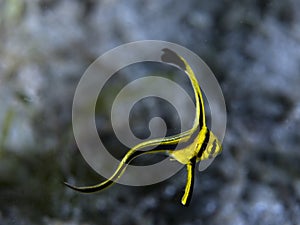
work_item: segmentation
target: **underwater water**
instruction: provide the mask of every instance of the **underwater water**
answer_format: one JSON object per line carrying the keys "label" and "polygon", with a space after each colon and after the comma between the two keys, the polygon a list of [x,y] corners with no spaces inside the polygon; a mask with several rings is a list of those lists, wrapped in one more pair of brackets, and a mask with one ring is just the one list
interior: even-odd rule
{"label": "underwater water", "polygon": [[[185,1],[132,0],[124,1],[112,0],[94,1],[2,0],[0,4],[0,219],[0,225],[20,224],[81,225],[108,224],[117,225],[148,224],[163,225],[240,224],[279,225],[300,224],[300,151],[300,90],[299,64],[300,60],[300,5],[298,0],[281,1],[227,1],[223,0],[210,2],[193,0]],[[186,180],[186,169],[182,170],[171,178],[155,185],[135,187],[117,184],[101,192],[89,195],[83,195],[69,189],[63,185],[64,180],[74,184],[95,184],[103,179],[87,164],[78,150],[72,128],[72,102],[77,84],[88,66],[101,54],[121,44],[144,39],[153,39],[169,41],[185,46],[200,56],[214,73],[223,91],[227,110],[227,128],[223,146],[223,151],[205,171],[196,173],[193,196],[190,206],[184,207],[180,203]],[[97,103],[95,120],[102,138],[115,157],[121,158],[127,150],[117,141],[110,123],[110,108],[114,99],[123,86],[141,74],[154,73],[170,73],[166,75],[179,83],[191,94],[189,81],[163,67],[139,66],[118,72],[119,76],[110,80]],[[149,136],[148,122],[152,117],[161,116],[165,121],[171,134],[178,132],[178,119],[172,107],[160,100],[146,99],[140,105],[136,105],[131,117],[132,130],[139,137]],[[150,158],[143,159],[156,162],[162,158]]]}

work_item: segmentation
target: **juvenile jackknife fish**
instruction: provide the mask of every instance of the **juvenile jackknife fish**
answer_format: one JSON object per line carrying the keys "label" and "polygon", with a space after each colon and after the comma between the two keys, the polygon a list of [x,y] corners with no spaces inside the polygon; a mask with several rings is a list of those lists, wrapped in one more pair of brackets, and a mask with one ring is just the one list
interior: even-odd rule
{"label": "juvenile jackknife fish", "polygon": [[[65,185],[74,190],[84,193],[91,193],[103,190],[116,182],[120,178],[131,161],[139,156],[147,154],[163,153],[182,164],[186,165],[187,171],[187,179],[184,194],[181,200],[182,204],[187,206],[191,200],[193,189],[195,166],[197,162],[198,162],[216,157],[222,150],[221,144],[217,137],[207,128],[206,123],[204,103],[200,87],[192,69],[185,59],[169,49],[165,48],[161,57],[163,62],[175,64],[185,71],[191,82],[193,88],[195,100],[196,110],[194,121],[192,128],[189,130],[176,135],[163,138],[159,138],[142,142],[130,149],[122,159],[113,175],[108,179],[101,183],[91,186],[79,187],[71,185],[65,182]],[[150,147],[154,148],[150,150],[146,150]]]}

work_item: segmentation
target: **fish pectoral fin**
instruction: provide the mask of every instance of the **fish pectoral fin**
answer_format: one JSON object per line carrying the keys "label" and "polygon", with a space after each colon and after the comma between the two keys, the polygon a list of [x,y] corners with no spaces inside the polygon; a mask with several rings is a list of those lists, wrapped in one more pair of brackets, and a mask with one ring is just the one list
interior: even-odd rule
{"label": "fish pectoral fin", "polygon": [[214,158],[209,159],[201,160],[198,165],[198,171],[203,171],[208,168],[209,165],[213,162]]}

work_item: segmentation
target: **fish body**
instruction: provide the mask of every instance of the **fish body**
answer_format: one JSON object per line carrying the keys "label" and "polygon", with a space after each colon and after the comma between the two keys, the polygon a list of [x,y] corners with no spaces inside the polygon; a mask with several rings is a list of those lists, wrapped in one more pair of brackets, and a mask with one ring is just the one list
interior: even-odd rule
{"label": "fish body", "polygon": [[[121,177],[125,170],[132,160],[142,155],[149,154],[163,153],[169,156],[173,159],[186,166],[187,172],[187,179],[184,194],[180,202],[185,206],[189,205],[192,196],[195,171],[195,164],[198,162],[216,157],[222,150],[221,144],[217,137],[206,127],[205,108],[201,90],[192,69],[185,59],[169,49],[162,49],[163,53],[161,57],[163,62],[175,64],[187,74],[191,82],[193,88],[195,100],[196,111],[193,125],[191,129],[182,133],[168,137],[155,139],[142,142],[130,149],[122,159],[113,175],[102,183],[91,186],[81,187],[76,187],[65,182],[65,185],[74,190],[85,193],[91,193],[100,191],[112,185]],[[146,150],[152,147],[152,149]]]}

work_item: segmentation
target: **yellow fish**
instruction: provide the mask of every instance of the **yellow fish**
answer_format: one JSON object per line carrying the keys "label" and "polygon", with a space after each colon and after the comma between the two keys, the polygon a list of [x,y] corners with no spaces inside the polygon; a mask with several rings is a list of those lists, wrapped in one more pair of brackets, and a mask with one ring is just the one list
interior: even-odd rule
{"label": "yellow fish", "polygon": [[[74,190],[85,193],[91,193],[103,190],[116,182],[122,175],[124,173],[127,166],[132,160],[141,155],[159,153],[163,153],[182,164],[186,165],[187,171],[187,179],[184,194],[181,200],[182,205],[188,206],[192,196],[193,189],[195,165],[198,162],[216,157],[222,150],[221,144],[217,137],[207,128],[206,123],[204,103],[200,87],[192,69],[185,59],[169,49],[164,48],[161,58],[163,62],[176,64],[185,71],[191,82],[193,88],[195,100],[196,110],[195,116],[192,128],[189,130],[173,136],[155,139],[143,142],[135,146],[127,152],[127,153],[122,159],[113,175],[102,183],[91,186],[79,187],[71,185],[65,182],[65,185]],[[150,147],[154,149],[144,151]]]}

